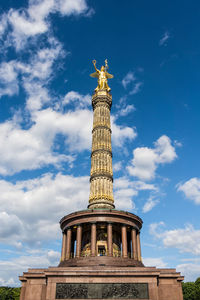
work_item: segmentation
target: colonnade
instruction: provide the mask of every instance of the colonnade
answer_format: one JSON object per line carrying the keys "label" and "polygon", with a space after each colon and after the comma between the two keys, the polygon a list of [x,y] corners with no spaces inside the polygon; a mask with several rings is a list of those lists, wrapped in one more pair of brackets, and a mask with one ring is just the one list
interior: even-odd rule
{"label": "colonnade", "polygon": [[[61,261],[67,260],[71,258],[72,246],[72,227],[68,227],[64,230],[63,235]],[[135,260],[141,261],[141,255],[140,236],[140,232],[136,228],[132,227],[130,230],[131,232],[130,237],[131,235],[131,258]],[[127,229],[127,225],[121,223],[121,257],[128,258],[128,248]],[[113,257],[113,224],[109,222],[107,224],[107,256]],[[91,252],[90,256],[97,256],[97,223],[91,223]],[[75,257],[77,258],[81,257],[82,233],[82,224],[76,225],[76,250]]]}

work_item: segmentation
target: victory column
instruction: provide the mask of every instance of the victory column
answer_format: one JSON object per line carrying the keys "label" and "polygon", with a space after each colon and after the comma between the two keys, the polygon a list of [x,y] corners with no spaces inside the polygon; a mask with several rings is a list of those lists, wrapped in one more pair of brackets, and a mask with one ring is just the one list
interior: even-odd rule
{"label": "victory column", "polygon": [[111,90],[108,84],[108,80],[114,77],[107,72],[108,68],[107,59],[99,71],[96,66],[96,61],[92,60],[96,72],[90,75],[99,81],[92,97],[93,115],[92,145],[91,158],[90,191],[88,209],[65,215],[60,221],[60,226],[63,234],[61,256],[59,266],[42,269],[30,269],[20,277],[22,284],[20,300],[45,300],[68,299],[110,299],[177,300],[183,300],[181,282],[184,278],[174,269],[160,269],[153,267],[145,267],[142,262],[140,240],[140,232],[143,222],[139,217],[132,213],[115,209],[113,193],[113,182],[112,159],[110,114],[112,102]]}

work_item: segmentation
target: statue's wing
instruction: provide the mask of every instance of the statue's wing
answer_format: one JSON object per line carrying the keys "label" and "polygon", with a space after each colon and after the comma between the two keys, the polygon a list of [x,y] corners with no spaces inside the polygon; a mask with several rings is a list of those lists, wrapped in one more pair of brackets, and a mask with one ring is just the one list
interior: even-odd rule
{"label": "statue's wing", "polygon": [[94,78],[99,78],[99,76],[97,72],[95,72],[89,75]]}
{"label": "statue's wing", "polygon": [[106,72],[106,76],[108,79],[112,79],[114,76],[113,75],[108,73],[109,72]]}

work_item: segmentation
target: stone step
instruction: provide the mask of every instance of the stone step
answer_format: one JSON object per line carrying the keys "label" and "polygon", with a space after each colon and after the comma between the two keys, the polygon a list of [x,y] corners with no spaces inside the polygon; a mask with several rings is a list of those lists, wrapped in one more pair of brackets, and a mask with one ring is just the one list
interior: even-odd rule
{"label": "stone step", "polygon": [[142,263],[142,262],[132,259],[128,258],[123,258],[109,257],[103,256],[101,257],[88,257],[74,258],[60,262],[59,266],[62,267],[66,266],[70,267],[81,266],[85,267],[90,266],[124,266],[137,267],[141,267],[145,266]]}

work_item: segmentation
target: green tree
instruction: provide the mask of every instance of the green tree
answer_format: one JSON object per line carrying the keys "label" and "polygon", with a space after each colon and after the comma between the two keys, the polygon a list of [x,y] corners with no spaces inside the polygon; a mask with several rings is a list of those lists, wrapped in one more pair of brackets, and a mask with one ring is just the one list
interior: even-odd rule
{"label": "green tree", "polygon": [[13,292],[14,300],[19,300],[20,298],[20,292],[21,288],[13,288]]}
{"label": "green tree", "polygon": [[184,300],[196,300],[196,290],[194,282],[188,282],[184,283],[183,281],[182,285],[183,291],[183,296]]}
{"label": "green tree", "polygon": [[188,282],[184,283],[184,282],[182,283],[183,295],[184,300],[200,300],[200,277],[198,278],[197,278],[195,282]]}
{"label": "green tree", "polygon": [[200,277],[198,277],[195,282],[195,285],[199,285],[200,287]]}
{"label": "green tree", "polygon": [[200,300],[200,277],[198,277],[195,282],[196,292],[196,300]]}
{"label": "green tree", "polygon": [[15,300],[13,297],[12,288],[8,287],[1,287],[0,292],[0,300]]}
{"label": "green tree", "polygon": [[0,300],[19,300],[20,296],[20,288],[4,287],[0,287]]}

